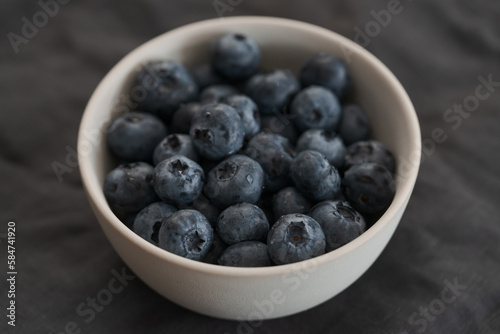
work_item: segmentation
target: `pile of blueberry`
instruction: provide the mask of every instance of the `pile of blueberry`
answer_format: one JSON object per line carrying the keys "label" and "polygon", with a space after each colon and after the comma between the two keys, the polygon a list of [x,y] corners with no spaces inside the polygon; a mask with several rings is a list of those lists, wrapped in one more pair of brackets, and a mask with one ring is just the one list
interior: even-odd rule
{"label": "pile of blueberry", "polygon": [[189,71],[180,63],[170,60],[150,61],[137,71],[133,85],[136,110],[115,118],[107,131],[107,145],[120,164],[107,175],[104,184],[104,194],[111,208],[123,222],[144,239],[168,251],[190,259],[228,266],[256,267],[286,264],[313,258],[343,246],[357,237],[389,207],[394,196],[395,158],[386,146],[370,138],[370,123],[364,110],[358,105],[348,102],[351,85],[346,66],[340,58],[324,53],[313,54],[304,64],[297,79],[289,70],[279,69],[264,71],[259,68],[260,52],[258,44],[249,36],[231,33],[219,37],[213,42],[211,63],[200,65]]}

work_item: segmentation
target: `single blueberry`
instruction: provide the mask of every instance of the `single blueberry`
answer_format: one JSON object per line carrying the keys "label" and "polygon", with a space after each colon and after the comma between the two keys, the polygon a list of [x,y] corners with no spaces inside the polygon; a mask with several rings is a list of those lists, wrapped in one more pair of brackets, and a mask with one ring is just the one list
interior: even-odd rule
{"label": "single blueberry", "polygon": [[200,99],[203,104],[210,103],[222,102],[224,98],[225,98],[231,95],[238,94],[238,90],[232,86],[225,84],[217,84],[219,85],[214,85],[206,87],[201,93]]}
{"label": "single blueberry", "polygon": [[272,266],[273,264],[268,252],[268,248],[266,244],[258,241],[245,241],[230,246],[223,252],[218,261],[218,265],[238,267],[261,267]]}
{"label": "single blueberry", "polygon": [[288,187],[281,190],[273,196],[273,207],[274,217],[279,218],[284,215],[296,213],[307,213],[311,207],[310,201],[305,198],[295,187]]}
{"label": "single blueberry", "polygon": [[232,155],[220,163],[208,173],[206,184],[204,191],[205,195],[213,204],[222,209],[226,208],[232,205],[245,202],[253,204],[257,202],[261,195],[264,182],[264,173],[260,165],[255,161],[244,155]]}
{"label": "single blueberry", "polygon": [[223,242],[216,233],[213,233],[213,241],[212,245],[206,255],[203,259],[202,261],[206,263],[215,264],[217,264],[218,261],[221,256],[226,249],[227,249],[228,245]]}
{"label": "single blueberry", "polygon": [[371,127],[369,119],[366,113],[363,108],[358,105],[353,104],[349,104],[342,107],[342,117],[338,129],[339,134],[342,138],[345,144],[346,145],[350,145],[354,143],[354,142],[368,140],[370,136],[371,131]]}
{"label": "single blueberry", "polygon": [[318,85],[330,89],[341,101],[348,95],[350,88],[350,81],[346,64],[339,58],[326,53],[317,53],[309,58],[303,66],[300,73],[300,80],[303,87],[307,87],[313,85]]}
{"label": "single blueberry", "polygon": [[137,109],[155,114],[165,121],[169,120],[171,116],[181,103],[186,103],[194,100],[197,96],[198,88],[195,82],[185,67],[176,61],[168,60],[157,60],[149,63],[142,67],[138,73],[133,83],[131,90],[131,95],[134,101],[137,105]]}
{"label": "single blueberry", "polygon": [[161,161],[176,155],[180,155],[184,156],[193,161],[198,162],[199,158],[197,153],[195,149],[190,136],[185,134],[171,134],[166,137],[159,143],[154,151],[153,157],[153,161],[156,166]]}
{"label": "single blueberry", "polygon": [[105,179],[103,188],[104,194],[111,208],[119,210],[123,212],[138,212],[148,205],[158,200],[153,184],[153,180],[154,170],[152,166],[143,162],[138,162],[120,165],[108,173]]}
{"label": "single blueberry", "polygon": [[159,247],[170,252],[189,259],[200,261],[206,256],[212,245],[214,232],[209,222],[200,212],[193,210],[179,210],[163,221],[159,231]]}
{"label": "single blueberry", "polygon": [[268,73],[259,73],[250,78],[246,84],[245,90],[246,94],[256,103],[261,113],[268,115],[276,114],[278,116],[284,113],[287,105],[298,91],[300,87],[297,80],[290,71],[280,70],[274,70]]}
{"label": "single blueberry", "polygon": [[395,159],[391,151],[382,143],[374,140],[370,140],[366,141],[359,141],[354,143],[347,148],[347,153],[345,159],[346,170],[357,164],[368,163],[376,163],[382,165],[390,172],[394,174],[396,167]]}
{"label": "single blueberry", "polygon": [[212,48],[213,52],[212,59],[212,65],[216,72],[221,74],[225,78],[233,80],[239,80],[247,78],[254,74],[258,68],[260,60],[260,51],[257,42],[252,38],[243,34],[237,33],[230,33],[221,36],[214,41]]}
{"label": "single blueberry", "polygon": [[245,139],[249,140],[260,131],[260,114],[257,106],[253,100],[246,96],[237,94],[235,95],[231,95],[223,99],[222,102],[227,104],[234,108],[240,117],[241,118],[245,133]]}
{"label": "single blueberry", "polygon": [[201,107],[201,104],[197,102],[191,102],[186,104],[182,104],[175,112],[172,117],[170,124],[170,132],[175,133],[189,134],[189,131],[191,126],[192,120],[196,117],[196,113],[200,111]]}
{"label": "single blueberry", "polygon": [[255,205],[248,203],[239,203],[225,209],[220,215],[217,221],[216,230],[217,233],[226,244],[231,245],[244,241],[265,241],[269,230],[269,223],[263,211]]}
{"label": "single blueberry", "polygon": [[130,112],[115,119],[109,128],[107,134],[107,143],[112,152],[119,158],[125,161],[151,161],[153,152],[157,144],[168,134],[165,126],[161,120],[151,114],[135,112]]}
{"label": "single blueberry", "polygon": [[315,150],[323,154],[330,164],[339,169],[343,167],[345,162],[346,148],[342,140],[335,132],[318,129],[310,129],[303,133],[298,140],[296,149],[299,152],[306,150]]}
{"label": "single blueberry", "polygon": [[289,115],[283,115],[283,117],[273,116],[265,116],[261,118],[261,126],[262,132],[278,134],[288,139],[291,144],[294,145],[296,144],[299,137],[299,134],[296,128],[294,123],[291,119]]}
{"label": "single blueberry", "polygon": [[371,215],[377,215],[383,213],[390,205],[395,193],[395,183],[391,172],[387,170],[384,166],[374,163],[364,163],[353,166],[345,172],[343,181],[344,193],[347,199],[355,209],[362,214]]}
{"label": "single blueberry", "polygon": [[200,195],[203,188],[205,175],[201,167],[195,162],[183,156],[177,155],[161,161],[154,169],[154,188],[159,197],[166,202],[174,205],[187,204],[191,203]]}
{"label": "single blueberry", "polygon": [[241,120],[235,109],[228,105],[220,103],[213,103],[204,105],[193,121],[190,131],[190,135],[199,154],[208,159],[215,160],[219,160],[236,152],[242,147],[245,133]]}
{"label": "single blueberry", "polygon": [[274,263],[279,265],[297,262],[313,258],[325,253],[325,236],[319,224],[312,218],[303,214],[288,214],[280,217],[276,223],[272,227],[268,235],[267,242],[269,253]]}
{"label": "single blueberry", "polygon": [[207,87],[213,85],[222,84],[226,83],[224,79],[213,70],[212,64],[208,63],[204,63],[196,66],[192,69],[191,74],[197,85],[200,90],[202,90]]}
{"label": "single blueberry", "polygon": [[261,132],[252,138],[244,151],[245,154],[259,163],[264,171],[265,175],[265,181],[264,183],[266,191],[274,192],[290,184],[289,169],[295,153],[292,147],[286,138],[276,134],[267,133]]}
{"label": "single blueberry", "polygon": [[353,240],[363,233],[366,229],[366,224],[362,215],[351,207],[350,203],[343,201],[323,201],[314,206],[308,214],[320,224],[326,237],[326,252],[329,252],[342,246]]}
{"label": "single blueberry", "polygon": [[340,192],[341,188],[341,178],[336,168],[329,163],[321,153],[311,150],[306,150],[297,154],[290,166],[290,175],[297,189],[308,199],[315,202],[321,201],[332,198]]}
{"label": "single blueberry", "polygon": [[331,91],[319,86],[311,86],[302,90],[296,95],[291,104],[291,112],[295,124],[299,130],[315,129],[334,130],[337,128],[341,115],[341,106],[336,96]]}
{"label": "single blueberry", "polygon": [[164,219],[169,217],[178,210],[170,205],[163,202],[156,202],[149,205],[140,211],[137,215],[134,221],[133,226],[133,231],[138,235],[149,242],[155,245],[158,245],[158,236],[159,230]]}

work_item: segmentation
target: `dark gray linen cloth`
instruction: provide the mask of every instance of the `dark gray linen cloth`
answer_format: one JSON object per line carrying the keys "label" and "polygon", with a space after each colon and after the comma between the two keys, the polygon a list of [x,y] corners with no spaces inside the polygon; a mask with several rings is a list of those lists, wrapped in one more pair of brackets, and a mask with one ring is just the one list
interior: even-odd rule
{"label": "dark gray linen cloth", "polygon": [[[0,6],[2,33],[0,52],[0,223],[0,260],[2,275],[0,333],[295,333],[500,333],[500,100],[500,2],[456,0],[267,1],[261,0],[174,1],[62,0],[22,1],[4,0]],[[413,195],[396,233],[378,260],[358,281],[336,297],[308,311],[284,318],[261,322],[243,323],[214,319],[191,312],[159,296],[131,273],[108,243],[86,200],[74,154],[78,127],[85,105],[93,90],[109,69],[127,53],[146,41],[166,31],[199,20],[237,15],[262,15],[284,17],[310,22],[337,32],[362,44],[384,62],[400,80],[414,103],[421,124],[424,147],[421,169]],[[16,222],[16,327],[8,326],[7,241],[7,224],[10,220]],[[108,300],[102,292],[112,280],[116,291]],[[62,175],[54,172],[54,161],[68,167]],[[104,303],[93,304],[98,295]]]}

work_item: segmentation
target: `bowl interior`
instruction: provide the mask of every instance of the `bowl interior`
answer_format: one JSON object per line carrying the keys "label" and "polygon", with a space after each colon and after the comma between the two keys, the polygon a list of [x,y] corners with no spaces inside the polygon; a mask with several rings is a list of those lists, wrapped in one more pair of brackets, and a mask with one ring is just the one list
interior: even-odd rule
{"label": "bowl interior", "polygon": [[[349,244],[333,252],[323,255],[326,261],[345,252],[368,240],[405,206],[415,183],[420,159],[420,135],[418,123],[413,107],[406,93],[392,73],[372,55],[354,43],[330,31],[309,24],[283,19],[259,17],[236,17],[222,20],[216,19],[193,24],[171,31],[148,42],[129,54],[112,69],[99,85],[88,104],[81,123],[78,144],[82,178],[86,189],[95,207],[120,234],[131,240],[140,247],[147,248],[158,255],[160,250],[167,260],[221,273],[238,272],[249,272],[263,268],[231,268],[208,265],[181,258],[155,248],[126,228],[113,214],[107,204],[102,191],[102,185],[107,172],[114,167],[104,140],[108,123],[118,114],[130,110],[131,102],[130,91],[131,81],[136,70],[147,61],[166,58],[180,61],[188,67],[209,61],[211,40],[225,32],[240,32],[251,36],[256,39],[262,50],[262,68],[280,68],[289,69],[296,73],[311,54],[322,51],[334,54],[346,60],[353,83],[355,101],[364,107],[370,118],[374,131],[374,137],[384,143],[392,150],[398,161],[398,174],[396,180],[396,196],[391,206],[380,220],[365,233]],[[400,169],[402,161],[406,166],[403,174]],[[278,271],[278,266],[265,270]]]}

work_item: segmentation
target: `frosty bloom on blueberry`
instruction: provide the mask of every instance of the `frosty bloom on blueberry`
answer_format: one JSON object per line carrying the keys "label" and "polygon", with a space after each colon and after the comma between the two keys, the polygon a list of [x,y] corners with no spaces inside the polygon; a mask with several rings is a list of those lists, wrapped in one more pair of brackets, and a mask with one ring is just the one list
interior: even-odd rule
{"label": "frosty bloom on blueberry", "polygon": [[204,192],[213,204],[222,209],[235,204],[244,202],[253,204],[257,202],[261,195],[264,182],[264,173],[262,168],[255,160],[243,155],[234,155],[224,160],[211,170],[208,174]]}
{"label": "frosty bloom on blueberry", "polygon": [[213,230],[207,219],[200,213],[194,210],[180,210],[170,216],[163,221],[159,231],[159,247],[178,255],[191,259],[201,261],[207,254],[213,242]]}
{"label": "frosty bloom on blueberry", "polygon": [[216,39],[213,44],[213,53],[212,64],[215,71],[228,79],[239,79],[239,80],[247,78],[257,71],[260,59],[260,50],[256,41],[249,36],[238,33],[229,33],[231,34],[226,34]]}
{"label": "frosty bloom on blueberry", "polygon": [[353,240],[364,232],[366,228],[366,224],[364,219],[361,214],[356,211],[350,206],[348,202],[340,201],[325,201],[319,203],[310,210],[309,215],[320,224],[325,234],[326,240],[326,251],[329,252],[342,246]]}
{"label": "frosty bloom on blueberry", "polygon": [[157,196],[154,190],[153,178],[154,170],[152,166],[143,162],[138,162],[134,163],[124,164],[118,166],[107,175],[104,182],[103,190],[107,200],[112,208],[125,212],[138,212],[149,204],[157,200]]}
{"label": "frosty bloom on blueberry", "polygon": [[150,62],[141,68],[136,77],[132,86],[131,96],[134,97],[134,101],[137,105],[138,110],[149,112],[154,114],[165,120],[169,120],[174,112],[181,103],[185,103],[194,100],[196,97],[198,88],[195,82],[183,65],[175,61],[169,60],[159,60]]}
{"label": "frosty bloom on blueberry", "polygon": [[245,133],[240,117],[234,108],[226,104],[218,103],[211,103],[203,106],[199,112],[197,117],[193,120],[190,131],[190,135],[193,141],[195,147],[202,156],[208,159],[215,160],[219,160],[237,152],[242,146]]}
{"label": "frosty bloom on blueberry", "polygon": [[312,218],[306,215],[300,214],[290,214],[281,217],[273,226],[269,233],[267,241],[270,255],[273,261],[277,264],[286,264],[306,260],[324,254],[325,250],[325,236],[319,224]]}
{"label": "frosty bloom on blueberry", "polygon": [[[129,89],[138,108],[113,119],[105,141],[116,167],[110,170],[104,180],[103,191],[111,210],[142,239],[175,255],[215,265],[245,267],[262,267],[288,264],[310,259],[342,247],[357,238],[391,205],[395,192],[396,159],[386,145],[371,138],[371,128],[368,110],[350,100],[356,88],[350,81],[347,65],[334,55],[320,52],[312,55],[299,69],[276,69],[276,64],[260,64],[261,52],[257,39],[237,32],[228,32],[212,41],[211,57],[188,69],[176,61],[165,59],[150,61],[139,68]],[[293,73],[299,73],[298,80]]]}
{"label": "frosty bloom on blueberry", "polygon": [[163,201],[176,205],[192,203],[201,193],[204,184],[205,176],[201,167],[195,162],[183,156],[176,155],[162,161],[154,168],[154,178],[155,190],[158,195]]}
{"label": "frosty bloom on blueberry", "polygon": [[298,93],[292,102],[291,107],[291,112],[294,117],[294,121],[298,129],[304,130],[311,129],[335,130],[337,128],[341,115],[341,108],[337,98],[331,91],[319,86],[311,86]]}
{"label": "frosty bloom on blueberry", "polygon": [[166,136],[167,132],[166,128],[159,118],[149,114],[136,112],[132,112],[121,116],[114,120],[108,130],[107,137],[107,142],[110,149],[118,157],[126,161],[149,161],[154,150],[157,144]]}
{"label": "frosty bloom on blueberry", "polygon": [[332,198],[340,192],[341,182],[340,176],[336,168],[330,164],[322,154],[316,151],[311,150],[307,150],[300,153],[295,157],[290,166],[290,173],[294,183],[297,188],[304,196],[312,201],[316,202]]}

